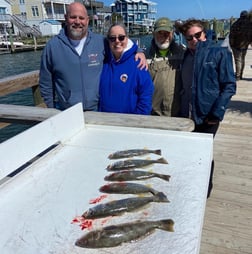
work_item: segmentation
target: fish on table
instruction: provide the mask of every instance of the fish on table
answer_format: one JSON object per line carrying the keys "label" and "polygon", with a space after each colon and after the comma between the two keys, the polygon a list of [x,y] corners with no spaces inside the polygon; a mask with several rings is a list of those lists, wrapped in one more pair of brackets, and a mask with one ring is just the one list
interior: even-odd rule
{"label": "fish on table", "polygon": [[168,164],[168,161],[162,157],[156,160],[152,160],[136,159],[130,159],[117,161],[109,165],[108,165],[106,169],[109,171],[124,170],[128,170],[136,168],[140,168],[148,166],[155,163],[166,164]]}
{"label": "fish on table", "polygon": [[101,218],[109,216],[116,216],[126,212],[130,212],[141,208],[152,202],[164,202],[166,203],[170,201],[167,198],[164,193],[160,192],[155,195],[146,197],[132,197],[118,200],[114,200],[106,203],[99,204],[91,208],[90,208],[82,214],[82,217],[86,219],[94,219]]}
{"label": "fish on table", "polygon": [[107,226],[98,230],[91,231],[83,236],[75,242],[76,246],[84,248],[106,248],[118,246],[124,243],[128,242],[135,241],[141,238],[141,239],[149,235],[158,229],[170,232],[174,232],[174,221],[170,219],[163,219],[165,220],[149,221],[138,221],[126,223],[115,225]]}
{"label": "fish on table", "polygon": [[162,179],[168,182],[171,176],[169,175],[161,174],[152,172],[136,170],[122,170],[124,171],[119,171],[111,173],[111,174],[104,177],[104,180],[109,181],[131,181],[140,180],[144,180],[152,178],[158,178]]}
{"label": "fish on table", "polygon": [[102,192],[106,193],[123,194],[134,194],[149,193],[153,193],[151,194],[156,195],[160,192],[158,191],[145,185],[136,183],[120,182],[116,182],[112,183],[109,183],[102,186],[101,186],[99,190]]}
{"label": "fish on table", "polygon": [[140,156],[152,153],[154,154],[161,155],[161,150],[159,149],[154,150],[142,149],[128,149],[130,150],[126,150],[118,151],[113,153],[108,156],[109,159],[115,159],[128,158],[136,156]]}

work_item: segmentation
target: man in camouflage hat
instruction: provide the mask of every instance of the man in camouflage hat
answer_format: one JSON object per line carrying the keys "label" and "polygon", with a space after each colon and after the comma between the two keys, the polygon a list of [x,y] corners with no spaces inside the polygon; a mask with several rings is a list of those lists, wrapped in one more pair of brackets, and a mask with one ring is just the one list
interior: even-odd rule
{"label": "man in camouflage hat", "polygon": [[173,39],[173,25],[171,21],[166,17],[162,17],[155,22],[152,42],[151,43],[151,47],[149,52],[147,58],[151,58],[149,61],[149,70],[152,77],[155,88],[153,97],[152,102],[152,114],[162,116],[177,116],[178,114],[180,102],[179,97],[180,97],[175,85],[175,81],[179,66],[182,59],[184,50],[182,46],[175,43]]}

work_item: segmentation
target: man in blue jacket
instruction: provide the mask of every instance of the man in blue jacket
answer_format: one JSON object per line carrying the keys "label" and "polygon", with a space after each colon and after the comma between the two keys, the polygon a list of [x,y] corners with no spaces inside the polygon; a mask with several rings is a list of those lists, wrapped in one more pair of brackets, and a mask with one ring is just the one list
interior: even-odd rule
{"label": "man in blue jacket", "polygon": [[[184,55],[181,71],[181,104],[180,115],[183,117],[189,117],[195,122],[195,132],[210,133],[214,136],[218,129],[220,121],[223,119],[227,105],[236,91],[236,81],[233,66],[231,52],[225,47],[218,47],[212,40],[206,40],[206,36],[203,24],[200,20],[190,19],[183,24],[182,30],[187,42],[188,47]],[[212,188],[213,164],[212,162],[212,167],[208,192],[208,198]]]}
{"label": "man in blue jacket", "polygon": [[74,2],[69,5],[65,17],[66,26],[57,36],[53,37],[47,44],[42,54],[39,81],[41,94],[47,107],[54,107],[63,110],[76,104],[82,102],[84,111],[86,110],[97,111],[99,98],[99,84],[101,71],[102,71],[106,45],[104,37],[101,35],[95,34],[88,30],[89,19],[86,8],[80,2]]}

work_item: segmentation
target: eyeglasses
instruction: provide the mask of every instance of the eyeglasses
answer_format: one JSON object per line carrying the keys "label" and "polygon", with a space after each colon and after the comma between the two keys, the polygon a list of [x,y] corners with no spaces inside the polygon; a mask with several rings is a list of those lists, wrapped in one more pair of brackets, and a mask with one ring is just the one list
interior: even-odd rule
{"label": "eyeglasses", "polygon": [[109,41],[111,42],[115,42],[117,38],[120,42],[124,41],[124,40],[126,36],[127,35],[119,35],[118,37],[116,36],[112,36],[108,37]]}
{"label": "eyeglasses", "polygon": [[194,38],[199,39],[201,36],[203,31],[201,31],[194,34],[195,35],[190,35],[185,37],[187,41],[192,41],[193,39]]}

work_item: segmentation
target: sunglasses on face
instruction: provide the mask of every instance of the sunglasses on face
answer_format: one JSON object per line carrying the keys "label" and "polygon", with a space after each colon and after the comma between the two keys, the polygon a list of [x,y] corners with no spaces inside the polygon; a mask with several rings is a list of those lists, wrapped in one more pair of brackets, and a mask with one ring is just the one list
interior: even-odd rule
{"label": "sunglasses on face", "polygon": [[199,39],[201,36],[203,31],[201,31],[194,34],[195,35],[190,35],[185,37],[187,41],[192,41],[193,39],[194,38]]}
{"label": "sunglasses on face", "polygon": [[118,37],[116,36],[112,36],[108,37],[109,41],[111,42],[115,42],[117,38],[120,42],[124,41],[124,40],[126,37],[126,35],[119,35]]}

